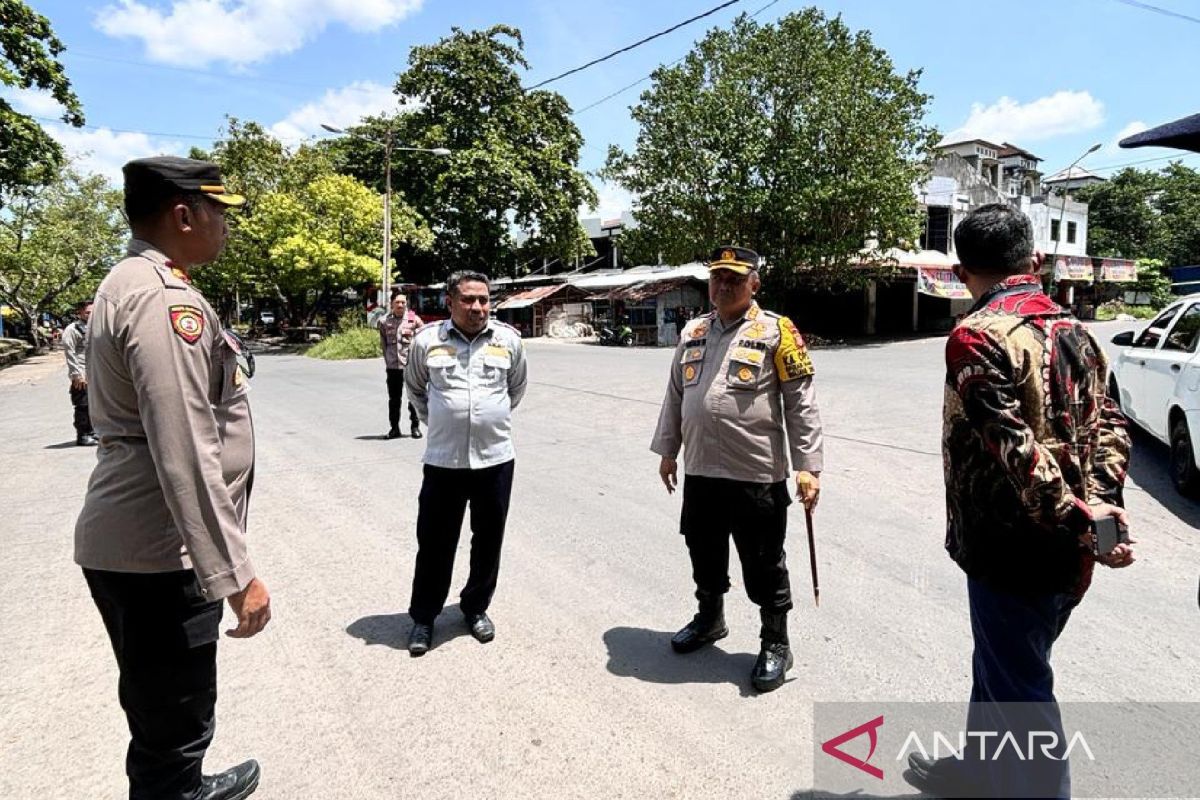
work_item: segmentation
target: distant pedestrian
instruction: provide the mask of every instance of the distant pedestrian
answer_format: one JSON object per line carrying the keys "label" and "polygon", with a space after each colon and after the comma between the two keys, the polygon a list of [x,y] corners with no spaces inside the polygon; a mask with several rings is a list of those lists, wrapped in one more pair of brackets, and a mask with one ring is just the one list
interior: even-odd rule
{"label": "distant pedestrian", "polygon": [[78,446],[95,446],[97,442],[90,419],[86,367],[87,324],[92,310],[93,303],[90,299],[79,303],[76,307],[77,320],[67,325],[62,334],[62,342],[70,383],[69,394],[74,411],[74,418],[73,422]]}
{"label": "distant pedestrian", "polygon": [[192,268],[216,260],[227,240],[226,208],[243,205],[243,197],[226,191],[216,164],[174,156],[134,160],[125,165],[125,208],[133,236],[125,256],[101,282],[90,321],[87,371],[92,415],[102,445],[75,530],[75,554],[109,636],[118,668],[118,697],[127,719],[131,739],[125,763],[131,800],[243,800],[258,786],[260,767],[253,759],[213,776],[202,774],[203,759],[214,734],[217,685],[217,645],[224,600],[238,617],[229,637],[249,638],[261,631],[271,618],[269,595],[248,555],[245,526],[256,458],[248,392],[252,369],[242,364],[240,341],[223,331],[218,316],[191,280]]}
{"label": "distant pedestrian", "polygon": [[753,298],[760,286],[757,253],[741,247],[718,247],[709,263],[709,292],[716,311],[688,322],[674,356],[651,450],[661,456],[659,475],[669,494],[677,488],[677,455],[683,449],[685,470],[680,527],[690,557],[698,607],[695,617],[670,640],[675,652],[689,653],[727,636],[723,599],[729,588],[729,543],[731,535],[741,562],[747,595],[760,608],[760,652],[750,676],[755,689],[763,693],[781,687],[792,661],[786,617],[793,606],[784,548],[791,483],[809,513],[817,508],[823,464],[822,431],[813,382],[814,369],[802,337],[790,319],[760,308]]}
{"label": "distant pedestrian", "polygon": [[469,573],[459,607],[473,636],[480,642],[491,642],[496,632],[487,612],[495,591],[514,474],[514,451],[511,439],[511,414],[524,396],[528,377],[521,335],[513,327],[489,317],[490,283],[486,275],[465,270],[452,274],[446,282],[451,318],[422,328],[415,336],[405,374],[409,395],[420,417],[427,421],[428,436],[417,522],[418,546],[409,612],[413,623],[407,647],[413,656],[421,656],[431,648],[434,621],[443,608],[451,582],[455,553],[466,508],[470,505],[471,548]]}
{"label": "distant pedestrian", "polygon": [[[388,440],[401,437],[399,424],[404,384],[404,372],[408,359],[413,337],[422,324],[421,319],[408,308],[407,296],[398,292],[392,299],[389,313],[379,321],[378,329],[381,337],[387,380],[389,423]],[[408,406],[411,434],[414,439],[423,438],[417,413],[410,399]]]}

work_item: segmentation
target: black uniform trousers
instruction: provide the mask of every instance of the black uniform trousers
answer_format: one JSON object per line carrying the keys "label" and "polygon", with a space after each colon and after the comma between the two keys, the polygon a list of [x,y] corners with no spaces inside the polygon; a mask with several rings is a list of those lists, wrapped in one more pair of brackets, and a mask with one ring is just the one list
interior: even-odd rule
{"label": "black uniform trousers", "polygon": [[[387,377],[387,385],[389,405],[389,424],[392,429],[398,429],[401,412],[404,383],[404,369],[386,369]],[[409,402],[408,407],[410,421],[412,429],[418,427],[419,421],[414,406]]]}
{"label": "black uniform trousers", "polygon": [[125,573],[84,569],[84,574],[108,633],[119,669],[118,695],[132,734],[126,760],[130,800],[194,800],[200,791],[202,762],[215,730],[216,658],[222,602],[205,600],[193,570],[162,573]]}
{"label": "black uniform trousers", "polygon": [[731,534],[741,562],[744,581],[749,599],[764,610],[783,612],[793,608],[784,547],[788,507],[791,502],[785,482],[757,483],[685,474],[681,518],[681,532],[685,538],[691,560],[694,580],[698,591],[724,595],[729,589],[729,542]]}
{"label": "black uniform trousers", "polygon": [[68,389],[74,412],[73,424],[78,436],[93,434],[93,430],[90,418],[87,387],[77,389],[73,386]]}
{"label": "black uniform trousers", "polygon": [[424,465],[424,479],[420,493],[417,526],[418,551],[413,580],[409,614],[415,623],[431,624],[443,608],[449,591],[455,555],[466,508],[470,504],[471,549],[469,578],[461,594],[460,610],[465,614],[484,613],[489,606],[497,585],[501,551],[511,493],[515,461],[480,469],[453,469]]}

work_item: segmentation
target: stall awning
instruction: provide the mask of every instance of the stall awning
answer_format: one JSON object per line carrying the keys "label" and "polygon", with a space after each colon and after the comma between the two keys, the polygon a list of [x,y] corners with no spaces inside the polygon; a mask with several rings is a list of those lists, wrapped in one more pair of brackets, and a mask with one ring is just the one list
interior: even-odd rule
{"label": "stall awning", "polygon": [[1100,281],[1114,283],[1132,283],[1137,281],[1137,274],[1136,263],[1132,260],[1102,258],[1101,263]]}
{"label": "stall awning", "polygon": [[1081,256],[1058,256],[1054,264],[1054,280],[1059,281],[1069,281],[1085,283],[1093,283],[1095,279],[1095,272],[1091,257]]}
{"label": "stall awning", "polygon": [[504,310],[524,308],[534,305],[538,302],[538,298],[511,298],[501,302],[496,306],[496,310]]}
{"label": "stall awning", "polygon": [[917,268],[917,287],[919,292],[935,297],[955,300],[970,299],[971,295],[965,284],[958,280],[951,269],[946,268],[922,266]]}

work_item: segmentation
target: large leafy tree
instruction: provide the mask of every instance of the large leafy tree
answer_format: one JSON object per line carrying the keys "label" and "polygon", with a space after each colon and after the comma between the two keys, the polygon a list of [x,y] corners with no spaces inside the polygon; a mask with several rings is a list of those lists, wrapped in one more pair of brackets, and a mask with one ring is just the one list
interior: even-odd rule
{"label": "large leafy tree", "polygon": [[76,301],[89,297],[109,267],[119,258],[127,233],[123,214],[121,193],[113,190],[102,176],[83,176],[69,168],[60,171],[49,183],[36,187],[25,187],[0,195],[6,206],[0,217],[0,300],[15,309],[39,346],[43,344],[36,322],[43,312],[63,313]]}
{"label": "large leafy tree", "polygon": [[587,252],[590,246],[577,221],[578,207],[595,203],[595,193],[577,165],[583,137],[570,118],[570,107],[557,92],[522,89],[518,70],[527,68],[520,31],[504,24],[481,31],[453,30],[452,34],[433,45],[412,48],[407,69],[397,77],[396,93],[415,102],[415,111],[392,118],[368,118],[335,145],[341,168],[381,189],[383,178],[383,149],[378,143],[391,134],[397,144],[423,148],[447,147],[452,153],[442,159],[425,153],[397,152],[393,166],[393,185],[432,227],[437,240],[427,256],[401,251],[399,260],[407,280],[438,280],[454,269],[468,267],[509,275],[519,268],[512,232],[520,228],[531,237],[524,247],[531,254],[568,259]]}
{"label": "large leafy tree", "polygon": [[[63,67],[57,58],[65,47],[54,34],[48,20],[19,0],[0,0],[0,84],[21,89],[45,89],[64,109],[62,120],[76,127],[85,124],[79,101],[71,89]],[[16,112],[6,100],[0,97],[0,193],[6,195],[18,187],[41,184],[51,180],[64,162],[61,148],[32,117]]]}
{"label": "large leafy tree", "polygon": [[[382,237],[382,199],[374,191],[350,177],[336,175],[327,147],[302,145],[294,151],[286,148],[258,124],[230,118],[225,131],[210,153],[194,151],[192,156],[212,159],[220,165],[226,185],[247,197],[246,209],[229,214],[230,240],[220,260],[196,272],[196,281],[203,291],[217,302],[226,316],[232,316],[237,299],[257,298],[278,305],[293,323],[309,322],[330,294],[378,278]],[[429,247],[432,237],[420,217],[407,205],[393,197],[393,242],[418,249]]]}
{"label": "large leafy tree", "polygon": [[728,242],[753,247],[773,266],[767,277],[777,285],[798,282],[835,283],[854,282],[863,247],[874,242],[876,253],[917,240],[920,216],[911,190],[926,174],[936,131],[922,122],[929,98],[918,89],[919,71],[898,74],[886,53],[874,45],[868,32],[852,32],[838,19],[809,8],[764,26],[743,15],[729,29],[714,29],[676,66],[659,68],[632,112],[641,129],[632,153],[612,146],[603,174],[637,196],[636,209],[640,227],[626,236],[627,251],[644,260],[659,256],[678,263],[705,255],[715,245]]}
{"label": "large leafy tree", "polygon": [[1108,257],[1133,258],[1161,258],[1164,254],[1164,243],[1162,218],[1154,202],[1161,186],[1161,176],[1155,172],[1126,168],[1117,173],[1108,181],[1076,191],[1076,198],[1088,204],[1088,249],[1092,254]]}
{"label": "large leafy tree", "polygon": [[1160,190],[1155,199],[1156,206],[1162,216],[1164,232],[1164,246],[1162,256],[1167,266],[1200,265],[1200,172],[1179,162],[1173,162],[1162,170]]}

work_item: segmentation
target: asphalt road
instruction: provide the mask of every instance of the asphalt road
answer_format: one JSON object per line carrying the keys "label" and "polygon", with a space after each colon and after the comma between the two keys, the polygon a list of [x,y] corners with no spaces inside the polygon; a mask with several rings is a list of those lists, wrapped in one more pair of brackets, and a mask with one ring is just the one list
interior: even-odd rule
{"label": "asphalt road", "polygon": [[[963,700],[968,696],[970,643],[964,579],[942,550],[944,519],[940,452],[941,338],[817,351],[818,391],[827,433],[823,502],[816,516],[822,604],[812,608],[802,513],[793,506],[789,549],[797,608],[791,619],[796,666],[782,690],[756,697],[747,680],[757,649],[757,617],[735,569],[727,616],[733,633],[717,647],[683,658],[669,651],[668,637],[693,614],[688,559],[677,531],[679,495],[668,496],[656,477],[657,459],[648,449],[671,352],[529,341],[531,388],[516,416],[516,480],[500,587],[492,609],[498,638],[486,647],[470,638],[454,606],[440,618],[432,653],[410,659],[404,648],[422,441],[388,440],[382,362],[321,362],[291,355],[261,356],[252,392],[260,458],[251,515],[251,553],[273,596],[274,620],[255,640],[222,642],[217,735],[206,764],[211,772],[255,756],[265,771],[257,798],[643,798],[789,798],[813,788],[812,701]],[[72,555],[72,530],[95,454],[73,445],[65,368],[54,359],[0,371],[0,798],[114,798],[122,796],[125,725],[116,701],[116,670],[104,631]],[[1177,497],[1167,478],[1165,449],[1138,436],[1127,501],[1140,542],[1138,563],[1123,572],[1102,571],[1055,650],[1059,697],[1068,700],[1200,701],[1197,587],[1200,505]]]}

